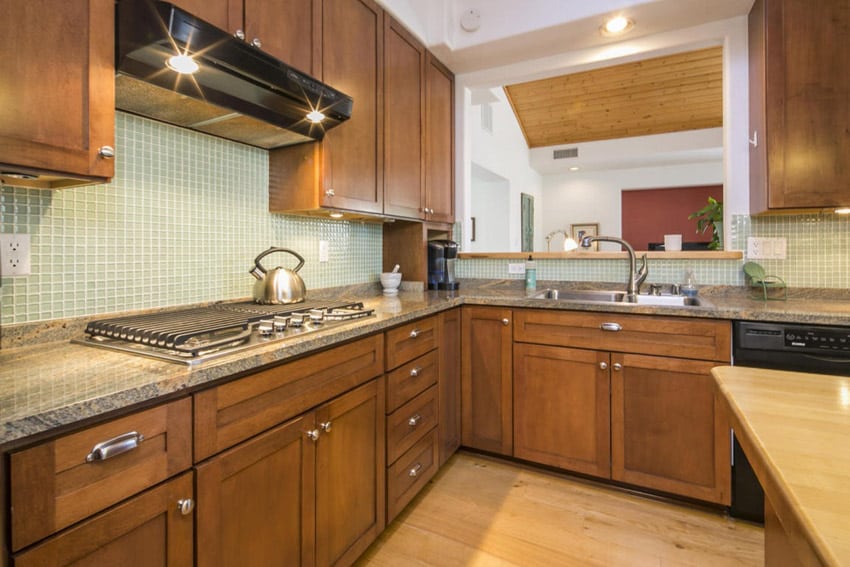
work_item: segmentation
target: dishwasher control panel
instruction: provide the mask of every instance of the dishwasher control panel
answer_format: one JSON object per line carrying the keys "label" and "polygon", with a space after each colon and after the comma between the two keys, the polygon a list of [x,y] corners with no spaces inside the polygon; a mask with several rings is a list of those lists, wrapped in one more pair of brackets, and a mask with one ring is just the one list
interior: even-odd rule
{"label": "dishwasher control panel", "polygon": [[798,352],[815,351],[830,351],[839,356],[850,356],[850,328],[810,325],[751,322],[739,322],[735,323],[735,339],[737,348],[773,351],[794,351]]}

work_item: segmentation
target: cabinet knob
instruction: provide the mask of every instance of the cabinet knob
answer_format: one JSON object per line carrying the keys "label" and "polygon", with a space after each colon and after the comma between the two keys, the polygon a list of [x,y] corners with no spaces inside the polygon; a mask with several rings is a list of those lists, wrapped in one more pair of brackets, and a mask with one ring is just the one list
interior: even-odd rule
{"label": "cabinet knob", "polygon": [[408,421],[408,425],[411,427],[417,427],[421,420],[421,415],[417,414],[413,415],[415,416],[410,417]]}
{"label": "cabinet knob", "polygon": [[759,144],[758,143],[758,133],[757,131],[753,131],[753,136],[752,138],[748,140],[750,145],[755,148],[757,148]]}
{"label": "cabinet knob", "polygon": [[417,377],[421,374],[422,368],[420,367],[416,367],[412,369],[411,368],[410,375],[412,377]]}
{"label": "cabinet knob", "polygon": [[421,331],[417,329],[413,329],[409,334],[410,339],[414,339],[418,337]]}
{"label": "cabinet knob", "polygon": [[193,499],[188,498],[178,500],[177,505],[179,513],[184,516],[189,514],[193,511],[195,504]]}
{"label": "cabinet knob", "polygon": [[251,41],[251,45],[256,48],[261,48],[262,46],[261,40],[259,38],[255,38]]}
{"label": "cabinet knob", "polygon": [[408,475],[413,478],[417,477],[422,467],[420,463],[418,463],[408,471]]}
{"label": "cabinet knob", "polygon": [[507,318],[503,318],[501,321],[504,326],[508,326],[510,324],[510,320]]}
{"label": "cabinet knob", "polygon": [[115,151],[113,147],[109,146],[103,146],[98,149],[98,156],[104,159],[111,159],[115,157]]}
{"label": "cabinet knob", "polygon": [[319,429],[314,429],[306,432],[307,437],[314,442],[318,440],[320,436],[320,433]]}
{"label": "cabinet knob", "polygon": [[333,189],[327,189],[325,192],[325,196],[330,197],[336,196],[335,195],[335,193]]}
{"label": "cabinet knob", "polygon": [[602,361],[603,362],[599,362],[599,368],[602,370],[607,370],[608,366],[608,365],[606,362]]}
{"label": "cabinet knob", "polygon": [[239,29],[237,29],[234,34],[234,35],[237,39],[242,40],[244,41],[245,37],[245,34],[243,30]]}
{"label": "cabinet knob", "polygon": [[621,371],[623,367],[622,364],[618,363],[614,363],[613,366],[613,370],[616,371]]}
{"label": "cabinet knob", "polygon": [[325,432],[327,433],[331,432],[332,428],[332,422],[329,420],[320,424],[320,429]]}

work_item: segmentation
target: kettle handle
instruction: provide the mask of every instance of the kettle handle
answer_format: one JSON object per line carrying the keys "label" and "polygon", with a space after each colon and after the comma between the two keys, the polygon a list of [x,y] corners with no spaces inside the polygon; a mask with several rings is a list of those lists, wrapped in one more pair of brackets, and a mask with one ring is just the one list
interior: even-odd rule
{"label": "kettle handle", "polygon": [[268,271],[260,264],[260,260],[272,253],[279,252],[286,252],[296,257],[299,261],[298,265],[294,268],[293,272],[298,272],[303,266],[305,262],[304,258],[294,251],[290,249],[277,247],[272,247],[259,254],[255,259],[255,268],[251,272],[258,270],[264,274]]}

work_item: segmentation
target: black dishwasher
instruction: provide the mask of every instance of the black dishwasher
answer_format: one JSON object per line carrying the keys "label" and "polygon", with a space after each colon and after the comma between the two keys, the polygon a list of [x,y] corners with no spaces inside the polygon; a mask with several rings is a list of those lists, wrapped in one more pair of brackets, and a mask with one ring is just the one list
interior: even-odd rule
{"label": "black dishwasher", "polygon": [[[850,327],[830,326],[788,323],[737,321],[733,323],[733,365],[741,366],[822,374],[850,376]],[[734,517],[760,522],[764,522],[764,493],[740,446],[733,437],[732,472],[732,504],[729,513]]]}

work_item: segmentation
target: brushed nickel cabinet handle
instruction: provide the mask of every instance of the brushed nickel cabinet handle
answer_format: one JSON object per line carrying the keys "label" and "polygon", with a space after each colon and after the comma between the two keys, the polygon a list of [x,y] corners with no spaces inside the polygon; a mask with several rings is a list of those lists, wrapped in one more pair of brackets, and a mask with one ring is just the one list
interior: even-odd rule
{"label": "brushed nickel cabinet handle", "polygon": [[507,318],[503,318],[501,321],[504,326],[508,326],[510,324],[510,320]]}
{"label": "brushed nickel cabinet handle", "polygon": [[599,362],[599,368],[602,370],[607,370],[608,366],[608,365],[606,362],[602,361],[603,362]]}
{"label": "brushed nickel cabinet handle", "polygon": [[408,421],[408,425],[411,427],[417,427],[421,420],[421,415],[417,414],[413,415],[415,416],[410,417]]}
{"label": "brushed nickel cabinet handle", "polygon": [[111,159],[115,157],[115,151],[113,147],[107,145],[99,148],[98,151],[98,156],[104,159]]}
{"label": "brushed nickel cabinet handle", "polygon": [[137,448],[144,438],[140,433],[132,431],[102,442],[95,445],[86,457],[86,462],[97,462],[106,460]]}
{"label": "brushed nickel cabinet handle", "polygon": [[408,475],[413,478],[417,477],[420,471],[421,471],[422,465],[418,463],[408,471]]}
{"label": "brushed nickel cabinet handle", "polygon": [[332,422],[329,420],[320,424],[320,428],[325,432],[331,432],[332,426]]}
{"label": "brushed nickel cabinet handle", "polygon": [[617,332],[623,329],[620,324],[615,322],[605,322],[600,325],[600,329],[603,331],[612,332]]}
{"label": "brushed nickel cabinet handle", "polygon": [[409,337],[413,339],[417,338],[419,335],[421,331],[417,329],[413,329],[409,334]]}
{"label": "brushed nickel cabinet handle", "polygon": [[319,429],[314,429],[306,432],[307,437],[314,442],[318,440],[320,436],[320,433]]}
{"label": "brushed nickel cabinet handle", "polygon": [[245,37],[246,37],[244,31],[240,29],[237,29],[234,34],[234,35],[237,39],[242,40],[244,41]]}
{"label": "brushed nickel cabinet handle", "polygon": [[261,48],[262,46],[261,40],[259,38],[255,38],[251,41],[251,45],[256,48]]}
{"label": "brushed nickel cabinet handle", "polygon": [[193,511],[195,504],[193,498],[179,499],[177,503],[179,513],[184,516],[189,514]]}
{"label": "brushed nickel cabinet handle", "polygon": [[616,371],[621,371],[623,367],[622,364],[618,363],[614,363],[613,366],[613,370]]}
{"label": "brushed nickel cabinet handle", "polygon": [[410,375],[412,377],[417,377],[421,374],[422,370],[422,367],[416,367],[412,369],[411,368]]}
{"label": "brushed nickel cabinet handle", "polygon": [[325,192],[325,196],[330,197],[336,196],[335,195],[335,191],[332,189],[327,189]]}

